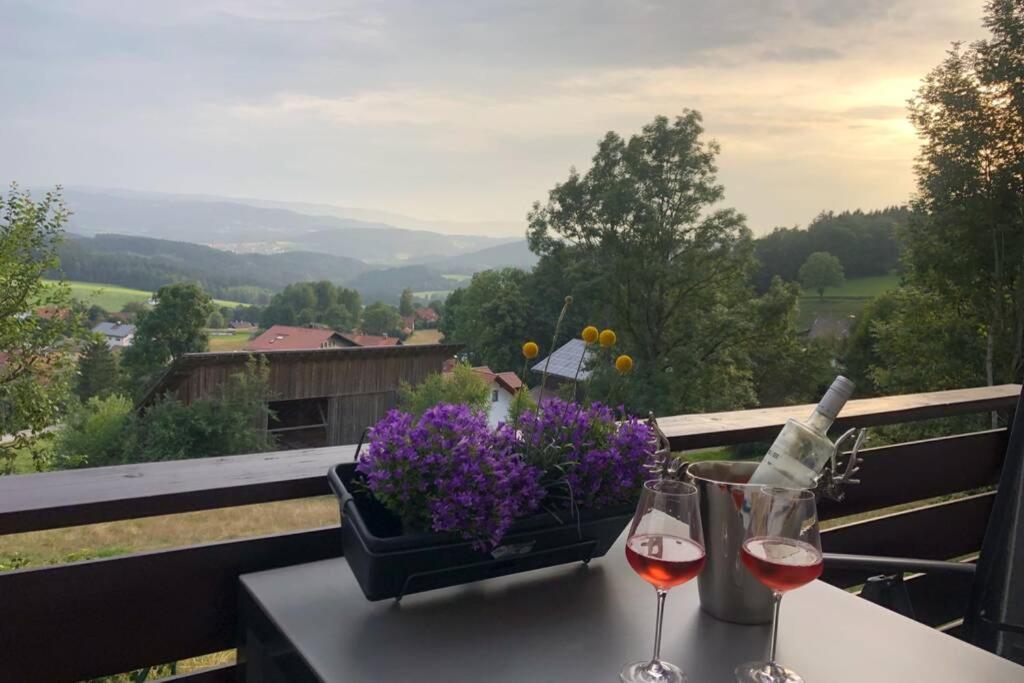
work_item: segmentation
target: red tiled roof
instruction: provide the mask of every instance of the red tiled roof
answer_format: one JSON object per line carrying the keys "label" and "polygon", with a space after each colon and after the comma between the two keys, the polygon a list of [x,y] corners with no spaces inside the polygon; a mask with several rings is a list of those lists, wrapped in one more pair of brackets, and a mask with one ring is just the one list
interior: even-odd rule
{"label": "red tiled roof", "polygon": [[427,322],[437,322],[439,318],[438,317],[437,312],[430,308],[423,307],[414,309],[414,314],[417,319]]}
{"label": "red tiled roof", "polygon": [[487,366],[479,366],[472,369],[489,383],[494,382],[503,388],[509,393],[515,393],[523,387],[523,383],[515,372],[508,371],[497,373],[492,370]]}
{"label": "red tiled roof", "polygon": [[350,344],[344,336],[333,330],[329,329],[297,327],[280,325],[274,325],[250,341],[246,348],[254,351],[283,350],[299,350],[325,348],[331,345],[332,340],[338,345],[345,346]]}
{"label": "red tiled roof", "polygon": [[40,307],[35,310],[35,314],[40,318],[47,320],[57,319],[64,320],[68,318],[71,313],[70,309],[50,306]]}
{"label": "red tiled roof", "polygon": [[397,337],[382,336],[353,333],[343,333],[338,335],[357,346],[367,347],[388,346],[392,346],[399,345],[400,341]]}

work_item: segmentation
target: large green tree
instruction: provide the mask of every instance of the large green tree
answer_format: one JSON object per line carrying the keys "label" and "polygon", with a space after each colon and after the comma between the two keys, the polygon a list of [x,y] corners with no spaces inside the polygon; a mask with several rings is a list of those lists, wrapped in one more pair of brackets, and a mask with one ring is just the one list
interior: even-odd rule
{"label": "large green tree", "polygon": [[839,287],[844,283],[845,279],[843,267],[839,259],[830,253],[822,251],[810,254],[799,270],[800,282],[805,288],[817,292],[820,298],[824,297],[825,290],[829,287]]}
{"label": "large green tree", "polygon": [[365,333],[375,335],[387,335],[401,337],[402,320],[397,308],[377,301],[364,309],[362,317],[362,329]]}
{"label": "large green tree", "polygon": [[325,325],[334,329],[346,331],[355,329],[359,324],[362,306],[360,295],[354,290],[336,286],[328,281],[291,283],[281,293],[275,294],[270,303],[262,312],[261,323],[265,328],[274,324],[291,325],[303,325],[318,324]]}
{"label": "large green tree", "polygon": [[[943,62],[926,76],[910,107],[910,117],[923,142],[915,168],[917,178],[916,215],[905,231],[909,282],[927,297],[937,297],[958,323],[975,330],[983,339],[979,356],[972,359],[979,370],[978,381],[990,384],[1021,380],[1024,352],[1024,53],[1024,13],[1019,2],[997,0],[987,3],[985,22],[991,36],[968,47],[954,45]],[[953,348],[928,361],[961,364]],[[900,325],[910,327],[917,312],[907,309]],[[962,372],[947,374],[948,380],[971,381]],[[921,356],[894,359],[905,364],[920,364]]]}
{"label": "large green tree", "polygon": [[75,393],[81,401],[85,401],[92,397],[104,397],[116,392],[119,388],[117,359],[102,336],[94,335],[84,345],[79,355],[77,375],[74,387]]}
{"label": "large green tree", "polygon": [[521,346],[529,333],[528,312],[531,302],[524,289],[531,275],[514,267],[500,270],[484,271],[474,275],[468,285],[453,292],[447,300],[440,328],[447,341],[465,344],[467,357],[475,365],[488,365],[497,371],[518,370],[522,365]]}
{"label": "large green tree", "polygon": [[[70,289],[62,284],[49,284],[43,281],[43,274],[58,267],[56,249],[63,236],[68,213],[63,204],[59,191],[48,193],[36,201],[28,193],[12,185],[7,195],[0,194],[0,437],[14,436],[0,440],[0,471],[11,471],[15,449],[27,446],[32,434],[56,423],[69,392],[69,377],[72,364],[70,338],[80,334],[81,329],[71,311]],[[40,315],[41,308],[50,311],[50,315]]]}
{"label": "large green tree", "polygon": [[543,257],[568,249],[590,263],[601,279],[593,285],[592,296],[606,308],[609,323],[618,331],[622,346],[636,359],[634,386],[645,388],[632,396],[631,405],[636,410],[653,409],[662,414],[733,407],[756,402],[751,355],[754,342],[764,343],[752,324],[756,302],[749,282],[754,267],[752,238],[742,215],[721,206],[725,189],[716,181],[718,144],[704,139],[701,115],[691,110],[671,120],[660,116],[627,140],[610,131],[599,144],[590,169],[584,175],[572,170],[567,180],[555,186],[545,204],[536,203],[530,214],[528,235],[531,248]]}
{"label": "large green tree", "polygon": [[402,292],[400,298],[399,311],[401,315],[405,317],[413,315],[414,311],[413,298],[413,293],[411,289],[405,288]]}
{"label": "large green tree", "polygon": [[155,294],[156,306],[138,315],[136,326],[136,331],[133,342],[123,353],[123,367],[127,371],[133,392],[142,392],[170,362],[186,353],[207,351],[208,337],[205,327],[208,319],[214,309],[210,296],[195,283],[177,283],[163,287]]}

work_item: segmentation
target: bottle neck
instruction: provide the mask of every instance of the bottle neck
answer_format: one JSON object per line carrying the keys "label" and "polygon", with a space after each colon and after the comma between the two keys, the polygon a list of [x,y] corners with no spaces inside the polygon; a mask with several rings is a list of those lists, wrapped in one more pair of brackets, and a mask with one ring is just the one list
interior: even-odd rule
{"label": "bottle neck", "polygon": [[835,419],[822,413],[816,408],[805,422],[806,425],[814,431],[822,435],[826,435],[834,420]]}

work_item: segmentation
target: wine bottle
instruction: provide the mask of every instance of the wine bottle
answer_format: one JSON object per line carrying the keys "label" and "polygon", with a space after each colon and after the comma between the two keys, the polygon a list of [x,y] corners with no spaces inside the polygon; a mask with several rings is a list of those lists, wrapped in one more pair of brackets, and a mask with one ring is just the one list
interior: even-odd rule
{"label": "wine bottle", "polygon": [[810,488],[814,486],[816,477],[831,457],[834,445],[827,436],[827,432],[841,409],[853,393],[854,383],[843,376],[838,375],[807,421],[802,421],[792,418],[787,421],[749,481],[750,484],[775,486],[791,488]]}

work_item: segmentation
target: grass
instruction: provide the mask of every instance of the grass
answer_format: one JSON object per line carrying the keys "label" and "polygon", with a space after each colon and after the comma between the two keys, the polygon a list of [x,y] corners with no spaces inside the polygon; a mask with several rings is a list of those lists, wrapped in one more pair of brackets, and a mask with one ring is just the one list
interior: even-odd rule
{"label": "grass", "polygon": [[410,345],[437,344],[441,342],[443,336],[439,330],[433,329],[416,330],[403,344]]}
{"label": "grass", "polygon": [[457,282],[462,282],[467,281],[471,279],[471,275],[459,274],[443,274],[442,277]]}
{"label": "grass", "polygon": [[209,351],[214,352],[241,350],[245,349],[247,343],[253,336],[253,331],[237,331],[230,334],[224,334],[218,335],[210,334],[209,339]]}
{"label": "grass", "polygon": [[[826,298],[846,297],[863,298],[872,298],[895,288],[899,286],[900,275],[892,274],[887,275],[863,277],[847,280],[842,286],[826,288],[825,293]],[[810,293],[804,298],[811,298]]]}
{"label": "grass", "polygon": [[243,506],[74,527],[0,536],[0,564],[9,564],[11,558],[18,558],[19,567],[36,567],[219,541],[223,541],[331,525],[339,523],[339,511],[336,499],[332,496]]}
{"label": "grass", "polygon": [[454,290],[425,290],[423,291],[413,292],[413,296],[419,299],[426,300],[443,300]]}
{"label": "grass", "polygon": [[826,295],[823,299],[814,294],[803,296],[800,301],[800,314],[798,320],[798,328],[808,329],[818,316],[837,318],[857,315],[866,303],[872,298],[898,287],[899,283],[899,276],[894,274],[884,276],[872,276],[848,280],[842,287],[826,289]]}
{"label": "grass", "polygon": [[[145,303],[152,297],[153,293],[142,290],[106,284],[75,281],[67,281],[71,291],[72,298],[76,299],[87,305],[98,305],[108,311],[120,311],[128,302],[138,302]],[[240,305],[239,302],[219,299],[214,299],[214,304],[220,307],[234,307]]]}

